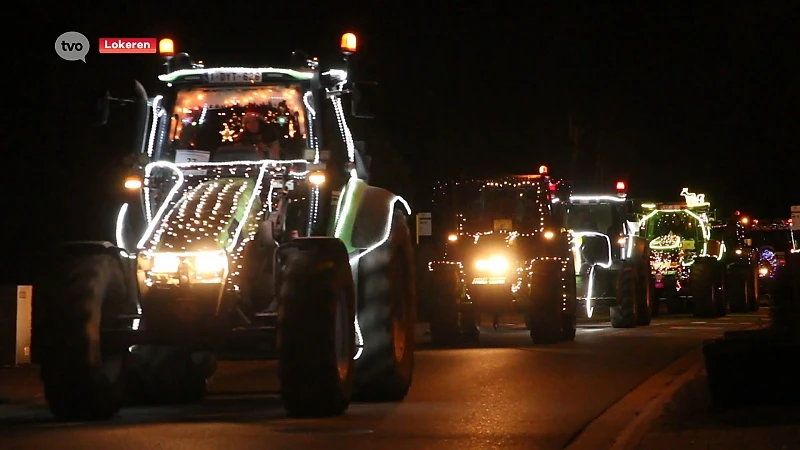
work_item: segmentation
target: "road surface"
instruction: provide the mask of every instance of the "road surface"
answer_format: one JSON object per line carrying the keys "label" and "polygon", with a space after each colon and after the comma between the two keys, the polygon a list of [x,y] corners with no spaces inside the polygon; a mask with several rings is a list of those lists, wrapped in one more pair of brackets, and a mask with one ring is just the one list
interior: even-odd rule
{"label": "road surface", "polygon": [[525,330],[510,328],[484,332],[478,348],[437,349],[423,343],[417,351],[414,385],[406,401],[399,404],[353,404],[346,416],[331,419],[297,420],[285,418],[277,396],[273,361],[223,362],[214,381],[213,392],[203,404],[187,406],[125,408],[116,419],[101,423],[54,423],[43,406],[35,403],[0,405],[0,446],[3,450],[41,448],[76,449],[181,449],[190,450],[221,449],[394,449],[562,449],[590,422],[638,385],[707,339],[719,336],[724,331],[752,326],[767,317],[763,313],[703,321],[687,317],[656,318],[652,326],[626,330],[612,329],[601,323],[580,328],[575,342],[548,346],[532,346]]}

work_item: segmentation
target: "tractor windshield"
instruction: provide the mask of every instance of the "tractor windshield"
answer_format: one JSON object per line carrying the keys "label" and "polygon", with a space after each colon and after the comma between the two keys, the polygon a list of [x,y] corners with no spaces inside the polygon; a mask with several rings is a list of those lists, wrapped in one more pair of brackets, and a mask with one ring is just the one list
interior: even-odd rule
{"label": "tractor windshield", "polygon": [[464,216],[464,229],[468,232],[481,232],[497,230],[518,231],[532,231],[542,226],[542,214],[540,210],[540,204],[537,199],[537,190],[529,188],[483,188],[473,200],[468,203]]}
{"label": "tractor windshield", "polygon": [[624,232],[621,228],[617,229],[616,225],[622,223],[620,217],[617,205],[608,203],[602,204],[569,204],[567,211],[567,228],[571,230],[580,232],[589,231],[599,232],[610,235],[615,235]]}
{"label": "tractor windshield", "polygon": [[166,152],[161,153],[177,163],[234,160],[278,159],[302,159],[306,143],[306,129],[307,123],[303,101],[303,91],[299,85],[257,85],[259,86],[195,87],[178,91],[171,112]]}
{"label": "tractor windshield", "polygon": [[752,238],[752,245],[757,248],[771,247],[774,251],[781,252],[787,252],[793,248],[793,238],[791,230],[787,229],[774,229],[772,230],[754,230],[748,233],[747,237]]}
{"label": "tractor windshield", "polygon": [[671,248],[676,247],[689,248],[704,241],[705,239],[705,224],[699,218],[687,211],[683,210],[677,210],[675,211],[659,211],[655,213],[647,219],[644,230],[646,239],[650,240],[651,248]]}

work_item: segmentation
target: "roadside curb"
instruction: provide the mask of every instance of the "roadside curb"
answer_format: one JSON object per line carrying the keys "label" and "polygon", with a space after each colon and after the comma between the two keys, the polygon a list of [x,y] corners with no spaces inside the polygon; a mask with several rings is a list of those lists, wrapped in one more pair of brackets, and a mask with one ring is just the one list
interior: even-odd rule
{"label": "roadside curb", "polygon": [[615,403],[590,423],[576,439],[566,448],[570,450],[597,450],[601,449],[626,450],[634,448],[642,438],[649,424],[660,415],[664,407],[673,397],[677,391],[704,370],[702,347],[698,347],[671,364],[661,371],[649,378]]}
{"label": "roadside curb", "polygon": [[[669,365],[664,369],[646,380],[612,405],[599,416],[590,422],[566,449],[571,450],[596,449],[623,450],[633,450],[641,441],[651,423],[662,414],[664,407],[671,401],[678,390],[706,370],[702,345]],[[753,330],[763,328],[769,324],[760,319],[758,323],[742,328],[742,330]]]}

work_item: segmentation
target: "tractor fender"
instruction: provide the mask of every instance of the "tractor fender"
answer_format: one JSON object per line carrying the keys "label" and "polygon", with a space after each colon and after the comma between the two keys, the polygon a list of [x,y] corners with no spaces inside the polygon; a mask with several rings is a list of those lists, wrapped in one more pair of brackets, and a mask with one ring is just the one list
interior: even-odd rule
{"label": "tractor fender", "polygon": [[313,236],[296,238],[283,243],[276,248],[274,255],[275,258],[273,268],[274,283],[277,293],[281,282],[281,276],[283,268],[289,255],[295,252],[311,252],[318,253],[332,257],[340,257],[348,261],[348,254],[345,245],[341,239],[327,236]]}
{"label": "tractor fender", "polygon": [[361,198],[355,218],[351,239],[352,247],[359,249],[371,249],[380,245],[388,239],[394,217],[394,211],[399,208],[407,216],[411,216],[411,209],[407,202],[402,198],[385,189],[367,185]]}
{"label": "tractor fender", "polygon": [[137,276],[137,262],[136,255],[108,241],[70,241],[62,243],[57,249],[65,255],[75,256],[93,254],[107,254],[114,257],[118,260],[125,275],[126,288],[130,305],[139,305],[139,288]]}

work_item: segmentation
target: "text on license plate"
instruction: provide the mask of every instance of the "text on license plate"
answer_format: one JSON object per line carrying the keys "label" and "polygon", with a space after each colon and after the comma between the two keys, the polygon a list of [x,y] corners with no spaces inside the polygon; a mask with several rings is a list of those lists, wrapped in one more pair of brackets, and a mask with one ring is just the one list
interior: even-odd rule
{"label": "text on license plate", "polygon": [[474,278],[472,284],[477,285],[490,285],[505,284],[507,278],[503,277],[481,277],[477,278]]}
{"label": "text on license plate", "polygon": [[259,72],[213,72],[209,74],[209,82],[218,83],[248,82],[260,82],[262,79],[262,74]]}

